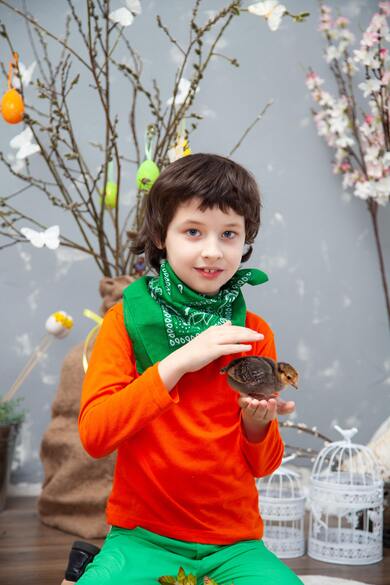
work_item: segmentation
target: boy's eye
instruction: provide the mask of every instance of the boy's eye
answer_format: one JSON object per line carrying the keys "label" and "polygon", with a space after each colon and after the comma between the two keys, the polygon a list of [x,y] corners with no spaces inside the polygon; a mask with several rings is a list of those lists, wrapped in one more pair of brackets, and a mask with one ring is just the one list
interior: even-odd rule
{"label": "boy's eye", "polygon": [[[196,232],[200,231],[194,228],[190,228],[192,229],[189,229],[185,232],[187,233],[192,232]],[[192,233],[190,233],[190,235],[195,235]]]}
{"label": "boy's eye", "polygon": [[236,234],[234,231],[228,230],[223,233],[225,234],[231,234],[231,236],[228,236],[228,239],[232,239]]}

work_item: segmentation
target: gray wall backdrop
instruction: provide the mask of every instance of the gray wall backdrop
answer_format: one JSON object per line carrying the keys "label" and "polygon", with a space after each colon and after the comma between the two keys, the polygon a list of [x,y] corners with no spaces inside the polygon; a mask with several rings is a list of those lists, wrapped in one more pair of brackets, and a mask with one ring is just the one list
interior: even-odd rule
{"label": "gray wall backdrop", "polygon": [[[332,175],[330,150],[317,134],[309,111],[313,104],[304,82],[305,68],[310,65],[326,80],[328,90],[335,88],[322,54],[324,44],[317,30],[319,9],[315,1],[285,1],[291,11],[311,10],[311,18],[300,26],[286,19],[278,32],[272,33],[262,19],[246,14],[239,18],[224,37],[222,52],[238,59],[242,66],[237,70],[221,60],[213,61],[197,96],[194,110],[206,116],[191,140],[192,151],[226,154],[271,97],[275,103],[233,157],[256,175],[264,198],[262,228],[249,264],[268,271],[271,281],[262,287],[245,289],[248,308],[264,316],[275,332],[279,357],[296,365],[301,375],[300,393],[287,392],[297,400],[296,420],[314,426],[336,438],[332,423],[360,428],[356,440],[365,443],[389,413],[390,364],[388,327],[371,222],[364,202],[342,192],[340,177]],[[100,276],[92,260],[65,250],[35,249],[28,242],[0,251],[2,392],[8,389],[43,334],[46,317],[53,311],[63,308],[75,318],[75,326],[69,338],[54,343],[43,360],[29,377],[20,392],[28,411],[11,476],[15,491],[30,492],[38,489],[43,477],[39,455],[40,441],[50,419],[52,401],[56,392],[62,360],[70,347],[84,339],[92,324],[81,315],[84,308],[99,309],[98,283]],[[192,2],[141,0],[143,13],[127,31],[145,61],[145,79],[157,77],[165,100],[170,96],[177,56],[155,24],[155,13],[160,13],[179,40],[185,37]],[[96,100],[88,103],[81,82],[74,108],[78,137],[85,142],[85,150],[92,166],[101,162],[96,151],[88,146],[88,141],[103,139],[102,115]],[[27,7],[44,26],[61,35],[68,7],[65,1],[30,0]],[[25,194],[25,205],[50,225],[59,222],[63,233],[76,236],[75,227],[47,202],[37,190]],[[34,61],[22,20],[0,5],[0,20],[6,23],[24,64]],[[353,19],[352,31],[367,25],[377,3],[367,0],[328,2],[341,8],[344,15]],[[380,208],[380,228],[387,269],[390,273],[390,207]],[[2,165],[0,173],[2,196],[22,186]],[[0,149],[10,153],[9,140],[23,129],[1,123]],[[134,170],[129,165],[123,177],[128,186],[124,202],[128,206],[134,194]],[[115,107],[127,113],[130,95],[120,91],[120,79],[113,78],[118,85]],[[43,163],[37,154],[30,159],[34,174],[44,173]],[[223,6],[222,1],[204,2],[200,14]],[[128,126],[124,123],[121,145],[128,143]],[[140,129],[150,121],[147,116],[138,120]],[[4,43],[0,58],[8,62]],[[119,0],[113,3],[113,9],[122,6]],[[83,12],[83,1],[75,2]]]}

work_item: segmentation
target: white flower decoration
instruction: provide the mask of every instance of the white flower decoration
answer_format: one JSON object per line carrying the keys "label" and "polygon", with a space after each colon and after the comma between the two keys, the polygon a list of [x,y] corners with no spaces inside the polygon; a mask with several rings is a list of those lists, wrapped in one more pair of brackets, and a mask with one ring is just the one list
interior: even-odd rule
{"label": "white flower decoration", "polygon": [[60,233],[59,226],[55,225],[48,228],[44,232],[39,232],[30,228],[24,227],[21,228],[20,231],[30,242],[34,247],[41,248],[45,246],[52,250],[59,248],[60,242],[59,237]]}
{"label": "white flower decoration", "polygon": [[16,159],[22,160],[35,153],[40,151],[40,147],[36,144],[32,143],[33,134],[31,129],[28,126],[26,129],[12,139],[11,138],[10,144],[11,148],[18,149],[18,151],[16,154]]}
{"label": "white flower decoration", "polygon": [[390,177],[386,177],[378,181],[373,180],[369,181],[358,181],[355,186],[354,194],[361,199],[366,200],[370,197],[374,198],[380,205],[385,205],[388,201],[389,197]]}
{"label": "white flower decoration", "polygon": [[378,161],[380,150],[380,146],[375,144],[376,145],[370,145],[366,147],[366,150],[364,156],[366,163],[374,163],[374,164]]}
{"label": "white flower decoration", "polygon": [[376,198],[377,202],[381,205],[386,205],[386,204],[389,200],[390,181],[390,177],[386,176],[378,181],[377,183]]}
{"label": "white flower decoration", "polygon": [[332,45],[325,50],[325,59],[327,63],[329,63],[336,59],[340,58],[341,55],[341,51],[336,46]]}
{"label": "white flower decoration", "polygon": [[334,99],[332,95],[327,92],[323,91],[320,95],[318,101],[319,105],[324,106],[333,107],[334,105]]}
{"label": "white flower decoration", "polygon": [[313,72],[312,72],[307,76],[306,80],[306,84],[307,88],[311,91],[318,87],[324,83],[324,80],[317,75]]}
{"label": "white flower decoration", "polygon": [[337,132],[341,134],[345,131],[348,126],[349,122],[347,116],[343,115],[337,115],[337,114],[331,118],[330,121],[330,130],[335,133]]}
{"label": "white flower decoration", "polygon": [[341,148],[346,148],[354,145],[354,141],[350,136],[345,135],[338,137],[335,141],[335,145]]}
{"label": "white flower decoration", "polygon": [[276,31],[279,27],[283,16],[287,11],[286,7],[278,2],[277,0],[267,0],[248,6],[248,12],[265,18],[271,31]]}
{"label": "white flower decoration", "polygon": [[354,194],[358,197],[362,199],[366,200],[370,197],[374,197],[375,195],[375,185],[373,182],[369,181],[360,181],[355,184]]}
{"label": "white flower decoration", "polygon": [[130,26],[133,22],[135,16],[141,14],[141,5],[139,0],[126,0],[127,8],[123,7],[114,11],[109,14],[109,19],[114,22],[119,24],[124,27]]}
{"label": "white flower decoration", "polygon": [[363,91],[364,97],[368,97],[371,93],[380,91],[381,85],[381,81],[378,79],[370,79],[365,82],[359,83],[358,87]]}

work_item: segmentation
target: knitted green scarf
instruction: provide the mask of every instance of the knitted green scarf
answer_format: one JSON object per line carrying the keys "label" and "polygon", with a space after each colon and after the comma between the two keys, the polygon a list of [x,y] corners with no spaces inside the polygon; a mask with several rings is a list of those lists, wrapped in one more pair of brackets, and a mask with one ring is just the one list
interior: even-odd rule
{"label": "knitted green scarf", "polygon": [[132,342],[135,354],[137,371],[139,375],[152,365],[185,344],[212,325],[219,325],[230,319],[233,325],[245,326],[246,314],[245,300],[240,289],[244,284],[257,285],[268,281],[268,276],[260,270],[252,268],[239,269],[214,297],[199,293],[189,287],[177,277],[167,260],[163,260],[160,267],[159,277],[144,276],[125,288],[123,294],[123,305],[125,326]]}

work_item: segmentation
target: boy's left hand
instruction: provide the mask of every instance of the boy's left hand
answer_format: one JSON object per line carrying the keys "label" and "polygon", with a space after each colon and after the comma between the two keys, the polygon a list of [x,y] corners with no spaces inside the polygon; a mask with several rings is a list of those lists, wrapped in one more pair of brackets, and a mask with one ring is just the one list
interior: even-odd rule
{"label": "boy's left hand", "polygon": [[247,419],[260,423],[260,425],[265,425],[277,417],[277,415],[288,415],[295,411],[295,403],[291,401],[286,402],[278,397],[267,400],[258,400],[247,394],[241,393],[238,399],[238,403],[243,412],[243,416]]}

